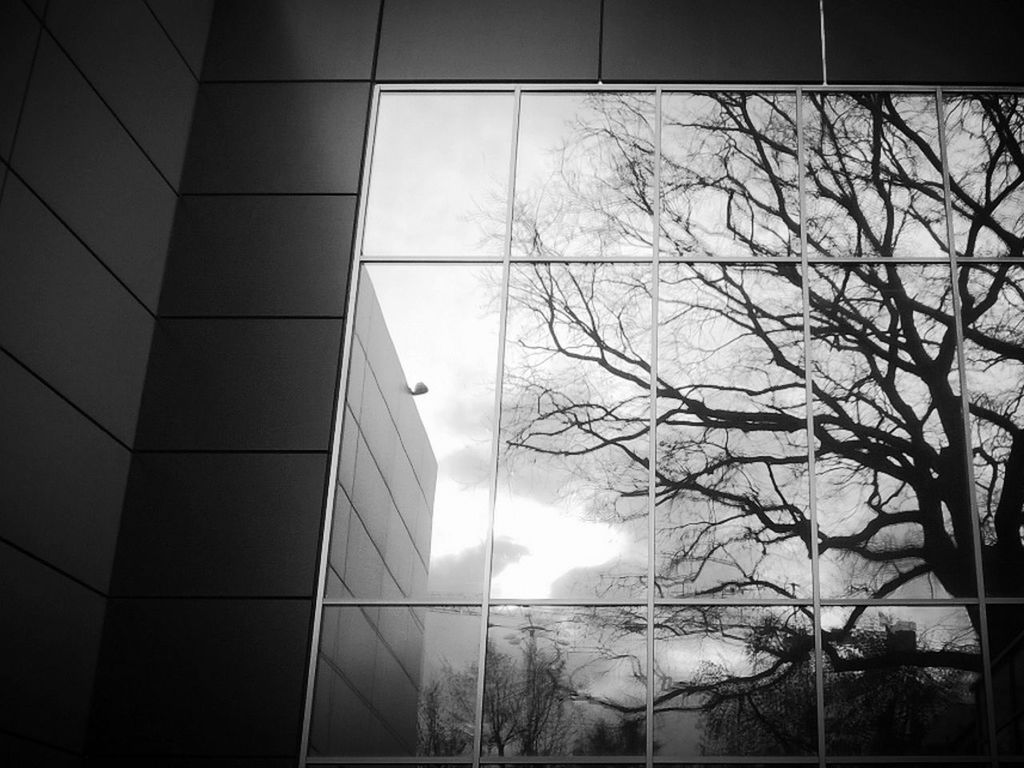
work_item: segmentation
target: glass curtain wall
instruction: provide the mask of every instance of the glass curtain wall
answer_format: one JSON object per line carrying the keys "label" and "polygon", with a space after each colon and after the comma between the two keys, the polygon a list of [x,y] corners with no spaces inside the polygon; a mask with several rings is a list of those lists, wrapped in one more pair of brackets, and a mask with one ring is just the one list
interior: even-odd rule
{"label": "glass curtain wall", "polygon": [[324,558],[305,737],[307,763],[730,765],[981,764],[1024,762],[1024,95],[1008,92],[672,89],[569,91],[518,88],[486,91],[383,91],[378,94],[366,183]]}

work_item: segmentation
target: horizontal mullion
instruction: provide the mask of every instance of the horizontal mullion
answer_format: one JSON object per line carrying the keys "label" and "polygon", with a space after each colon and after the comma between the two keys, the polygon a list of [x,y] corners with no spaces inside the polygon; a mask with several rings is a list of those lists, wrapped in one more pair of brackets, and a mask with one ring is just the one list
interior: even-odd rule
{"label": "horizontal mullion", "polygon": [[513,92],[517,87],[524,92],[618,92],[625,91],[654,92],[658,88],[665,94],[680,92],[787,92],[795,94],[798,89],[804,92],[824,92],[936,93],[939,88],[945,93],[1024,93],[1024,87],[991,85],[868,84],[774,83],[688,83],[663,81],[643,83],[625,81],[620,83],[599,82],[535,82],[471,80],[446,82],[406,81],[377,82],[376,87],[382,92],[427,92],[436,93],[469,91],[480,92]]}

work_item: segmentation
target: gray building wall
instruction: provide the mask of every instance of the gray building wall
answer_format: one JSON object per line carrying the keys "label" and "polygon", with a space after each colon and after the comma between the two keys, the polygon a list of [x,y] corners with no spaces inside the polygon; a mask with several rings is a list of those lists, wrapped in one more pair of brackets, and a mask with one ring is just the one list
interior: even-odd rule
{"label": "gray building wall", "polygon": [[[346,388],[343,432],[327,569],[326,596],[339,598],[426,599],[434,497],[438,464],[419,413],[405,387],[409,386],[368,274],[363,275],[355,314],[351,350],[355,364]],[[310,754],[336,755],[341,744],[372,754],[375,746],[388,743],[398,754],[415,752],[417,741],[415,707],[419,697],[424,638],[423,610],[399,607],[363,610],[359,608],[325,611],[318,657],[317,719],[310,734]],[[363,676],[349,678],[343,670],[361,669]],[[351,713],[343,721],[330,715],[341,710]]]}
{"label": "gray building wall", "polygon": [[127,0],[2,0],[0,8],[0,431],[0,761],[5,765],[74,765],[84,750],[117,539],[167,251],[190,128],[212,3]]}
{"label": "gray building wall", "polygon": [[101,765],[146,764],[291,765],[297,756],[352,234],[371,89],[376,82],[647,82],[822,83],[1023,84],[1024,60],[1018,53],[1024,6],[1014,0],[824,0],[824,36],[816,0],[515,0],[218,0],[210,21],[212,0],[1,0],[0,9],[0,393],[3,483],[0,487],[0,624],[0,745],[16,764],[73,764],[86,749]]}

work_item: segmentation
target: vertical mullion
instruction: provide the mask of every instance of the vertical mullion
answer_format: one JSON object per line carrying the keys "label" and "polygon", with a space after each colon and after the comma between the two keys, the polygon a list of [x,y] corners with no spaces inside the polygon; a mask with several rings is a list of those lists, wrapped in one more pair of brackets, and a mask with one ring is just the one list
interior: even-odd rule
{"label": "vertical mullion", "polygon": [[646,654],[647,672],[646,698],[645,761],[646,768],[653,768],[654,719],[654,655],[656,552],[656,535],[657,531],[655,511],[657,443],[657,395],[658,373],[659,290],[661,193],[662,89],[657,87],[655,94],[653,192],[654,209],[653,215],[651,286],[650,390],[648,480],[648,541]]}
{"label": "vertical mullion", "polygon": [[489,619],[495,514],[500,446],[501,410],[509,296],[511,256],[511,246],[521,98],[521,89],[516,87],[513,97],[512,132],[503,252],[502,277],[499,316],[499,325],[494,404],[493,408],[488,515],[484,554],[479,646],[477,667],[478,673],[474,714],[473,768],[479,768],[482,750],[483,702],[485,689],[486,655]]}
{"label": "vertical mullion", "polygon": [[814,424],[812,366],[812,344],[809,283],[810,275],[807,241],[805,174],[804,95],[802,89],[798,88],[796,92],[797,151],[798,173],[797,177],[800,225],[800,251],[801,255],[805,386],[806,427],[808,462],[808,511],[810,519],[810,546],[811,550],[813,627],[815,650],[815,676],[817,737],[819,766],[825,767],[824,670],[818,536],[815,441]]}
{"label": "vertical mullion", "polygon": [[980,521],[972,459],[973,453],[971,438],[970,407],[964,346],[965,340],[959,290],[959,267],[954,232],[950,179],[947,152],[944,99],[941,87],[935,91],[946,222],[947,249],[949,256],[953,320],[956,343],[963,437],[964,478],[968,485],[969,510],[972,517],[971,528],[978,603],[979,641],[982,658],[982,680],[984,685],[986,714],[988,726],[989,752],[994,764],[998,764],[998,752],[996,732],[994,698],[992,687],[991,653],[989,644]]}
{"label": "vertical mullion", "polygon": [[329,555],[333,531],[334,508],[338,485],[337,474],[340,457],[341,438],[345,420],[345,399],[347,394],[348,372],[355,329],[355,313],[361,273],[362,241],[368,185],[379,104],[380,88],[373,88],[366,136],[355,233],[353,243],[351,276],[346,312],[334,417],[335,418],[329,457],[328,478],[316,584],[304,706],[299,749],[300,765],[306,764],[314,698]]}
{"label": "vertical mullion", "polygon": [[819,0],[819,21],[820,43],[822,74],[822,86],[828,86],[827,67],[827,57],[825,25],[825,17],[824,0]]}

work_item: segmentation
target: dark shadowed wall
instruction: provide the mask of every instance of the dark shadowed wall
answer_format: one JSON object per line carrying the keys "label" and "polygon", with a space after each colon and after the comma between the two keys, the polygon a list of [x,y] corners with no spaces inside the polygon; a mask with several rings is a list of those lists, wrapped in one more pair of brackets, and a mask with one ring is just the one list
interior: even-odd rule
{"label": "dark shadowed wall", "polygon": [[0,0],[0,428],[3,433],[0,494],[0,753],[10,764],[73,765],[88,751],[95,765],[293,765],[298,754],[312,612],[352,239],[371,90],[375,82],[581,82],[852,83],[1024,84],[1024,59],[1018,53],[1024,6],[1011,0],[825,0],[823,25],[817,0],[346,0]]}
{"label": "dark shadowed wall", "polygon": [[118,534],[170,235],[191,123],[212,2],[162,0],[2,0],[0,8],[0,430],[0,761],[5,765],[74,765],[84,749]]}

